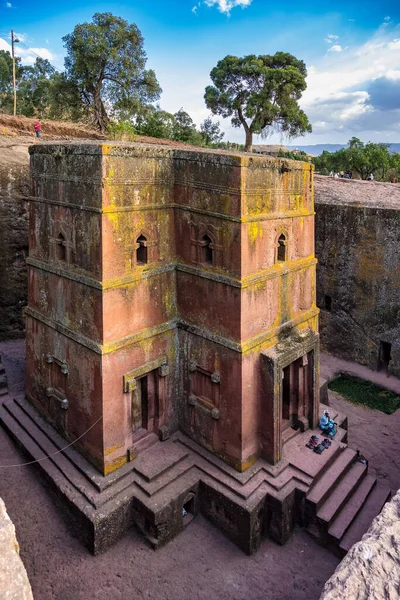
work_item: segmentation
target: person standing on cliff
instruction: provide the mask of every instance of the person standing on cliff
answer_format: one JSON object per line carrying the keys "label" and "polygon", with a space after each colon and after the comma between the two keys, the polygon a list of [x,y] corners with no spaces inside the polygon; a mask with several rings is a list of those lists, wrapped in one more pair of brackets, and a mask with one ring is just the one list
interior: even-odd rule
{"label": "person standing on cliff", "polygon": [[37,139],[41,137],[41,126],[40,119],[38,119],[34,126],[35,131]]}

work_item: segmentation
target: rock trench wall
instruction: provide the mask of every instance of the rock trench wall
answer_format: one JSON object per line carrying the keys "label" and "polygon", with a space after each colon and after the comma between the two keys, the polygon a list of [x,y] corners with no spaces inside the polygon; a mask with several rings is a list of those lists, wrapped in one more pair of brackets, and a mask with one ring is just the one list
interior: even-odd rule
{"label": "rock trench wall", "polygon": [[15,528],[7,513],[4,502],[0,498],[0,598],[6,600],[33,600],[33,596],[27,574],[25,568],[19,555],[19,546],[15,534]]}
{"label": "rock trench wall", "polygon": [[368,531],[359,542],[353,546],[324,587],[320,600],[397,600],[400,596],[400,580],[399,575],[400,553],[400,492],[397,493],[391,501],[385,505],[380,515],[376,517]]}
{"label": "rock trench wall", "polygon": [[400,373],[400,203],[398,209],[367,206],[360,204],[330,203],[328,198],[319,197],[316,201],[316,253],[319,263],[317,269],[317,305],[321,308],[320,319],[321,349],[331,354],[366,365],[375,370],[381,368],[398,377]]}
{"label": "rock trench wall", "polygon": [[23,315],[23,309],[27,302],[27,277],[26,258],[28,254],[28,201],[22,199],[30,195],[30,182],[28,144],[17,144],[12,140],[8,142],[0,141],[0,287],[0,340],[16,338],[25,335],[25,325]]}

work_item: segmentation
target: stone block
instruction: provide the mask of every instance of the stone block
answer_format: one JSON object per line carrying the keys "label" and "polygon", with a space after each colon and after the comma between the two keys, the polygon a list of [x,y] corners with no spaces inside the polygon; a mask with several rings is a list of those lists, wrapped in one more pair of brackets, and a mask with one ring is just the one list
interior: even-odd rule
{"label": "stone block", "polygon": [[7,600],[33,600],[33,596],[27,574],[25,568],[19,555],[19,547],[15,533],[15,528],[7,513],[5,505],[2,499],[0,499],[0,598]]}

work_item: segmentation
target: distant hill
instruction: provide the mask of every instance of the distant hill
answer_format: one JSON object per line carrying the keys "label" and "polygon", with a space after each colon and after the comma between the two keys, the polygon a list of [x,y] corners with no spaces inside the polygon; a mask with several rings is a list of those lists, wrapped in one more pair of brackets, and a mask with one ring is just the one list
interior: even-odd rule
{"label": "distant hill", "polygon": [[[293,150],[297,149],[305,152],[314,156],[318,156],[325,150],[329,152],[335,152],[347,146],[344,144],[317,144],[315,145],[297,145],[287,146],[288,149]],[[390,150],[393,152],[400,152],[400,143],[392,143],[390,146]]]}

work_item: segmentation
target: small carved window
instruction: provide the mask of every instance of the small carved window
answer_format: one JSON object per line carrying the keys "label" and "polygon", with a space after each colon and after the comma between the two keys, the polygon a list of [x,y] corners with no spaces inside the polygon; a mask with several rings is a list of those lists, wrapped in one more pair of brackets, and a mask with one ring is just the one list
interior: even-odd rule
{"label": "small carved window", "polygon": [[64,235],[60,232],[56,241],[56,256],[57,260],[64,261],[66,261],[67,256],[66,255],[66,241]]}
{"label": "small carved window", "polygon": [[325,309],[330,312],[332,309],[332,300],[331,296],[327,295],[325,295],[324,301]]}
{"label": "small carved window", "polygon": [[147,240],[145,236],[141,234],[137,239],[136,242],[137,246],[136,253],[136,264],[140,266],[141,265],[145,265],[148,261]]}
{"label": "small carved window", "polygon": [[287,240],[285,235],[281,234],[278,240],[277,258],[278,262],[285,262],[287,259]]}
{"label": "small carved window", "polygon": [[205,234],[202,238],[199,245],[200,247],[200,262],[206,265],[213,265],[213,254],[212,241],[209,236]]}

